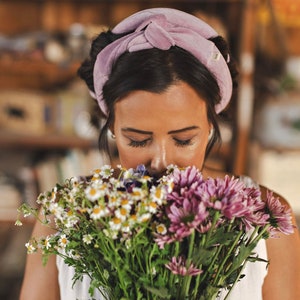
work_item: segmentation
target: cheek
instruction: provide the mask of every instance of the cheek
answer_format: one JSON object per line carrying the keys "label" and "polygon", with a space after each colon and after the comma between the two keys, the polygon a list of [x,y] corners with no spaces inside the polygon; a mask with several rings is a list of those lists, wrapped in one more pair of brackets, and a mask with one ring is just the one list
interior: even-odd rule
{"label": "cheek", "polygon": [[193,165],[194,166],[201,170],[203,167],[204,160],[205,156],[206,145],[200,145],[191,149],[187,149],[179,151],[176,160],[175,164],[179,166],[180,167],[185,167]]}
{"label": "cheek", "polygon": [[146,156],[145,151],[140,149],[141,148],[133,148],[123,144],[116,141],[119,157],[119,161],[122,167],[127,168],[135,168],[140,164],[145,164],[145,166],[147,162],[146,160]]}

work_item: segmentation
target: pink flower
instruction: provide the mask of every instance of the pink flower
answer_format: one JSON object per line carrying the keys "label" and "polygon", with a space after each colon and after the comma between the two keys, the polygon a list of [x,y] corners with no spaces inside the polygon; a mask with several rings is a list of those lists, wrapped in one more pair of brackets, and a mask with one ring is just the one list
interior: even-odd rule
{"label": "pink flower", "polygon": [[294,231],[294,227],[291,220],[291,209],[284,205],[280,202],[279,197],[275,197],[271,191],[267,191],[266,207],[270,215],[270,220],[269,220],[271,225],[270,232],[271,236],[273,236],[277,234],[275,233],[281,232],[285,234],[292,234]]}
{"label": "pink flower", "polygon": [[169,231],[175,233],[176,240],[181,240],[185,237],[189,235],[207,218],[208,214],[206,207],[203,202],[200,202],[194,197],[190,199],[184,198],[181,205],[177,205],[176,203],[171,204],[167,211],[167,215],[171,223],[170,224]]}
{"label": "pink flower", "polygon": [[164,246],[167,244],[169,244],[175,241],[174,237],[169,235],[168,234],[164,235],[155,234],[155,241],[159,247],[160,249],[164,249]]}
{"label": "pink flower", "polygon": [[265,212],[266,203],[261,199],[261,192],[259,188],[251,187],[253,188],[245,188],[244,193],[247,204],[249,210],[245,215],[243,219],[244,224],[246,225],[246,229],[249,230],[254,226],[258,225],[260,226],[264,226],[269,223],[269,219],[270,215]]}
{"label": "pink flower", "polygon": [[175,168],[173,172],[170,176],[172,178],[174,186],[172,192],[168,195],[168,199],[173,200],[180,201],[181,197],[182,199],[182,194],[189,192],[190,194],[194,194],[194,192],[198,186],[202,184],[204,181],[201,173],[197,168],[193,166],[194,167],[187,167],[186,169],[182,170]]}
{"label": "pink flower", "polygon": [[179,187],[188,187],[194,183],[197,182],[202,182],[203,180],[203,178],[201,172],[195,167],[193,165],[182,170],[175,168],[171,176],[172,176],[175,185]]}
{"label": "pink flower", "polygon": [[226,175],[224,179],[219,178],[213,179],[211,178],[207,179],[196,191],[196,195],[204,201],[207,206],[215,209],[220,211],[227,219],[240,218],[249,212],[248,204],[243,193],[244,185],[239,179],[231,178]]}
{"label": "pink flower", "polygon": [[172,261],[165,265],[172,273],[176,275],[187,276],[195,276],[202,273],[203,272],[202,270],[195,267],[192,263],[188,266],[184,258],[180,256],[177,261],[176,257],[172,257]]}

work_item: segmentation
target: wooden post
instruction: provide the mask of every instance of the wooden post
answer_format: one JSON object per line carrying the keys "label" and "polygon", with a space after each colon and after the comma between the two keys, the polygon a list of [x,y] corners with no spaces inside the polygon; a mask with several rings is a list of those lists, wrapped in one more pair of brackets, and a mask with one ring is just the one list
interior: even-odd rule
{"label": "wooden post", "polygon": [[235,159],[233,170],[234,174],[243,174],[247,173],[247,165],[249,142],[252,124],[254,101],[254,91],[253,76],[254,68],[255,46],[255,37],[256,21],[255,17],[256,9],[256,0],[246,0],[244,5],[243,12],[244,15],[242,19],[243,21],[240,40],[240,47],[239,51],[240,55],[239,61],[240,65],[240,77],[237,104],[237,137]]}

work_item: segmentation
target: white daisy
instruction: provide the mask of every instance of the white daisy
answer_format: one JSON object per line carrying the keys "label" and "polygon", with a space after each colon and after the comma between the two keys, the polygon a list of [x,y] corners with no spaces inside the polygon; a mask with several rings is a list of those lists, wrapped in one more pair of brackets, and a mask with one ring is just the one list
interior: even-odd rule
{"label": "white daisy", "polygon": [[30,242],[27,242],[25,245],[25,246],[27,249],[27,253],[30,254],[31,254],[37,251],[37,248],[33,246]]}
{"label": "white daisy", "polygon": [[107,207],[103,204],[101,205],[97,205],[93,207],[93,208],[89,210],[90,216],[91,218],[95,220],[100,219],[100,218],[108,215],[109,213],[109,211]]}
{"label": "white daisy", "polygon": [[84,243],[89,245],[89,243],[90,245],[93,239],[92,235],[88,234],[84,234],[82,239]]}
{"label": "white daisy", "polygon": [[97,200],[101,197],[102,194],[101,191],[93,186],[88,186],[85,190],[85,194],[88,199],[89,200],[93,202]]}
{"label": "white daisy", "polygon": [[62,235],[61,235],[59,239],[58,244],[61,248],[65,248],[68,243],[68,240],[65,234],[64,234]]}
{"label": "white daisy", "polygon": [[110,222],[109,220],[110,229],[113,231],[119,231],[122,225],[122,220],[116,217],[114,217]]}
{"label": "white daisy", "polygon": [[118,209],[115,212],[115,216],[122,221],[125,221],[129,213],[129,212],[126,208],[122,207]]}

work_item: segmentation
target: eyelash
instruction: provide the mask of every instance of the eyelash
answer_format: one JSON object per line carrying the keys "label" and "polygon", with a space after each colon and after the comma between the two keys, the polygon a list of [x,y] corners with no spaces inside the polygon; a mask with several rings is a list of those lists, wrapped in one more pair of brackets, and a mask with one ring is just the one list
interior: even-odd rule
{"label": "eyelash", "polygon": [[[128,145],[132,147],[138,148],[136,147],[141,147],[141,148],[146,146],[148,141],[151,139],[147,139],[145,140],[140,141],[130,140],[130,141]],[[179,147],[183,147],[192,145],[191,141],[192,139],[183,140],[175,139],[174,137],[175,145]]]}
{"label": "eyelash", "polygon": [[149,140],[150,139],[145,139],[147,140],[140,141],[130,140],[130,141],[128,145],[132,147],[145,147],[147,143]]}
{"label": "eyelash", "polygon": [[192,145],[192,139],[183,140],[179,140],[174,138],[174,140],[176,144],[176,146],[181,147],[189,146]]}

